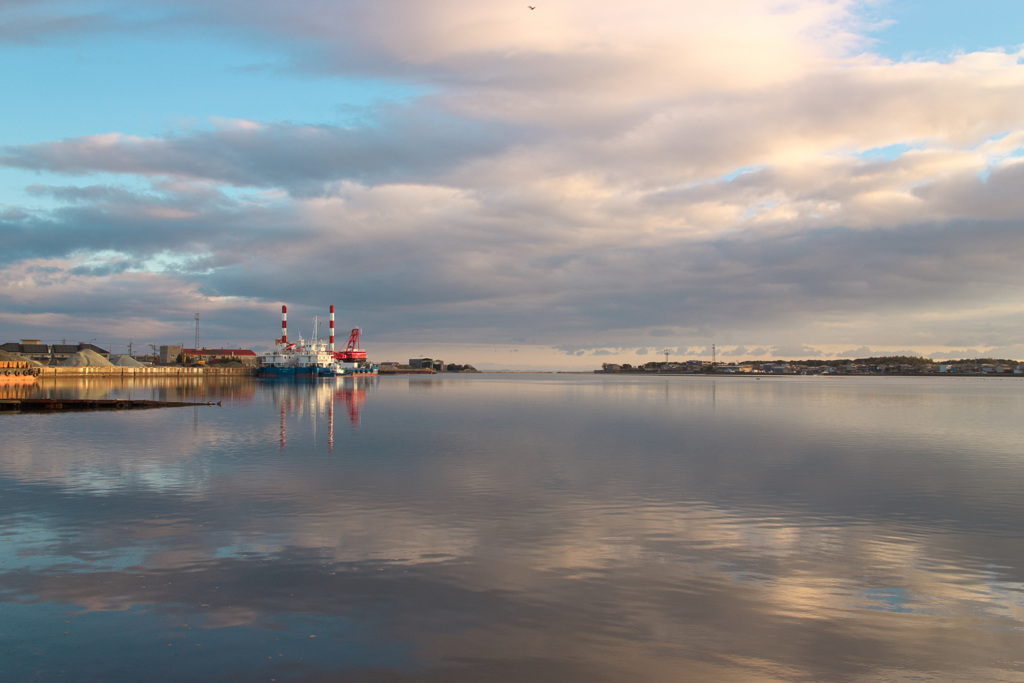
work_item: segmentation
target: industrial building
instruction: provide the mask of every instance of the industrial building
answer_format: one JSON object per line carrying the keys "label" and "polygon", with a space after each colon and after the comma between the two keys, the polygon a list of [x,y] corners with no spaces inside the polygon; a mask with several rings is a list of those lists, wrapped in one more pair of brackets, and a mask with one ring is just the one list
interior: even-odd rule
{"label": "industrial building", "polygon": [[255,366],[257,363],[257,357],[254,351],[246,349],[211,349],[206,347],[199,349],[184,348],[183,352],[185,356],[191,362],[196,361],[203,362],[207,364],[214,363],[221,363],[234,361],[249,366]]}
{"label": "industrial building", "polygon": [[428,358],[413,358],[415,359],[409,359],[408,367],[415,369],[432,369],[436,372],[445,372],[445,365],[443,360],[439,360]]}
{"label": "industrial building", "polygon": [[0,345],[0,349],[8,352],[20,354],[25,357],[43,364],[53,365],[61,363],[67,360],[76,353],[86,350],[91,350],[109,360],[110,352],[91,343],[61,344],[44,344],[41,340],[31,339],[23,339],[18,343],[10,342]]}

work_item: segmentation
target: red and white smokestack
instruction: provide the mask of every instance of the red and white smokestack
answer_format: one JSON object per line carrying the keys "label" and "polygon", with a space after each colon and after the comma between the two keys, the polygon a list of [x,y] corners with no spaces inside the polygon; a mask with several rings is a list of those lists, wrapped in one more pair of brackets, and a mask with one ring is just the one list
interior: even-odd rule
{"label": "red and white smokestack", "polygon": [[281,344],[288,344],[287,333],[287,306],[282,304],[282,337]]}
{"label": "red and white smokestack", "polygon": [[330,305],[329,338],[329,350],[334,353],[335,347],[335,305]]}

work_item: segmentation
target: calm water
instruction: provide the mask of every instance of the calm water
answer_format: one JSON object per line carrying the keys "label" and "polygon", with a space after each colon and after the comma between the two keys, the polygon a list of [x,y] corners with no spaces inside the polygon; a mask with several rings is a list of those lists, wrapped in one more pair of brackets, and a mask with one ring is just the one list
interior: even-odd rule
{"label": "calm water", "polygon": [[120,412],[0,416],[0,678],[4,681],[750,681],[1024,681],[1024,381],[1012,378],[639,378],[578,375],[482,375],[384,378],[317,385],[231,382],[45,384],[40,395],[223,400],[222,406]]}

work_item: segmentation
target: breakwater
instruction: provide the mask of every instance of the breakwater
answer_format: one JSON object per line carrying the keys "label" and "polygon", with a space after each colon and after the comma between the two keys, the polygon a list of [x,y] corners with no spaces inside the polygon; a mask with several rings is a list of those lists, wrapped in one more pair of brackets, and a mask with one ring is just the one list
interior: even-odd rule
{"label": "breakwater", "polygon": [[0,399],[0,411],[16,413],[25,412],[91,411],[100,410],[123,410],[148,409],[166,407],[208,406],[220,406],[221,402],[194,402],[128,399],[80,399],[58,398],[42,398],[40,399]]}

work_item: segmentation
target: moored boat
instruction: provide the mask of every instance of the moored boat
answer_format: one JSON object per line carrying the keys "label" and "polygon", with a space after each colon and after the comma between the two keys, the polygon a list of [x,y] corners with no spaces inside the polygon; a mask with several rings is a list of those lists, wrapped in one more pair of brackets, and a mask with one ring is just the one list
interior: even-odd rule
{"label": "moored boat", "polygon": [[276,340],[276,349],[261,355],[257,376],[267,378],[326,378],[350,376],[376,376],[378,367],[366,361],[366,352],[359,348],[359,329],[353,329],[347,348],[339,353],[334,351],[334,306],[330,306],[330,336],[328,342],[321,341],[318,335],[320,321],[319,317],[315,318],[313,334],[309,342],[298,335],[297,341],[289,341],[287,330],[287,306],[282,306],[282,336]]}
{"label": "moored boat", "polygon": [[332,354],[324,348],[324,344],[316,342],[307,342],[300,337],[297,342],[280,345],[280,348],[262,355],[260,359],[261,363],[257,371],[259,377],[289,378],[296,377],[314,378],[321,377],[334,377],[338,375],[338,369]]}
{"label": "moored boat", "polygon": [[[352,328],[345,350],[333,353],[339,369],[339,374],[343,376],[377,376],[379,367],[367,361],[367,352],[360,348],[360,337],[361,333],[359,328]],[[333,306],[332,308],[332,324],[333,322]]]}

